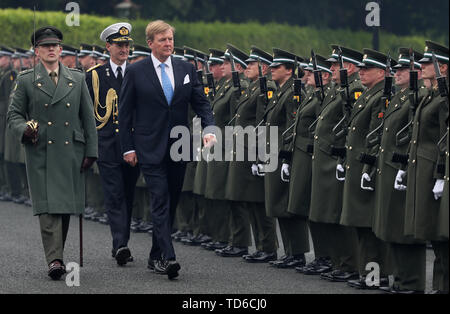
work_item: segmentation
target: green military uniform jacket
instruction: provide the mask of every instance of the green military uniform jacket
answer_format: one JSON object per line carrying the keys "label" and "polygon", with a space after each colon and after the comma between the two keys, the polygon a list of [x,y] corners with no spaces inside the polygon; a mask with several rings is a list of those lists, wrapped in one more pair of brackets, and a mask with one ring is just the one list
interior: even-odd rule
{"label": "green military uniform jacket", "polygon": [[[258,176],[254,176],[251,171],[251,165],[256,163],[256,161],[248,161],[249,144],[247,136],[244,136],[244,132],[240,132],[241,139],[240,142],[244,143],[244,161],[236,161],[236,141],[237,135],[235,134],[234,138],[233,160],[229,164],[229,169],[226,187],[226,199],[234,201],[259,202],[264,202],[264,179]],[[259,79],[250,84],[248,88],[237,103],[234,109],[235,127],[240,127],[245,130],[247,128],[253,131],[255,126],[261,121],[256,118],[262,116],[261,114],[267,105],[266,95],[261,94]],[[267,99],[272,98],[273,94],[276,89],[276,85],[271,79],[267,80],[268,91]]]}
{"label": "green military uniform jacket", "polygon": [[449,180],[450,176],[449,171],[449,137],[448,132],[449,128],[447,119],[447,134],[445,144],[445,148],[444,152],[445,156],[445,164],[444,189],[439,212],[439,216],[438,220],[439,222],[438,229],[438,233],[439,237],[449,240]]}
{"label": "green military uniform jacket", "polygon": [[439,212],[441,199],[435,201],[433,190],[437,178],[435,171],[438,160],[439,153],[439,149],[437,145],[444,128],[446,116],[442,112],[442,107],[446,105],[446,100],[439,95],[439,91],[434,89],[429,91],[428,95],[424,98],[417,109],[414,119],[414,125],[411,143],[409,151],[409,158],[407,176],[406,211],[405,218],[405,235],[412,236],[417,239],[431,241],[439,241],[444,239],[439,233]]}
{"label": "green military uniform jacket", "polygon": [[225,190],[228,174],[229,162],[225,161],[226,155],[230,151],[226,152],[225,133],[225,128],[232,119],[234,115],[234,109],[237,102],[242,94],[248,86],[248,81],[244,78],[243,74],[240,74],[241,93],[237,94],[238,92],[233,86],[232,80],[229,80],[225,85],[222,91],[216,96],[212,105],[213,113],[216,125],[222,132],[221,136],[217,136],[218,146],[213,147],[212,152],[216,150],[214,149],[221,146],[222,154],[222,161],[210,160],[207,165],[207,169],[205,193],[205,197],[209,199],[221,200],[225,200]]}
{"label": "green military uniform jacket", "polygon": [[[343,117],[343,96],[347,92],[336,85],[328,94],[324,101],[315,130],[314,145],[314,152],[312,160],[312,173],[311,202],[310,206],[309,219],[315,222],[339,224],[342,210],[344,182],[336,180],[336,168],[339,157],[338,149],[343,150],[345,145],[345,135],[340,138],[336,138],[333,129]],[[355,102],[364,90],[364,88],[360,81],[358,73],[354,73],[348,77],[349,87],[350,101]]]}
{"label": "green military uniform jacket", "polygon": [[6,119],[6,114],[8,109],[10,93],[14,85],[15,80],[17,76],[17,72],[10,68],[5,70],[1,70],[0,81],[0,155],[4,155],[5,145]]}
{"label": "green military uniform jacket", "polygon": [[[207,171],[207,161],[201,156],[201,160],[197,162],[195,169],[194,179],[193,186],[193,193],[199,195],[203,195],[205,194]],[[217,98],[219,94],[221,94],[225,86],[230,84],[226,84],[230,81],[223,78],[215,83],[216,94],[215,98]]]}
{"label": "green military uniform jacket", "polygon": [[[282,137],[282,133],[295,122],[295,115],[297,108],[297,102],[294,98],[293,83],[293,78],[290,78],[284,85],[275,92],[274,96],[267,107],[265,115],[266,125],[267,144],[266,151],[268,152],[270,148],[270,126],[278,126],[278,147],[279,151],[283,148]],[[266,172],[264,179],[266,214],[270,217],[290,217],[293,215],[287,211],[289,198],[289,183],[283,182],[280,176],[282,163],[277,160],[278,166],[274,172]]]}
{"label": "green military uniform jacket", "polygon": [[9,126],[18,138],[22,138],[28,120],[33,119],[39,123],[39,133],[38,142],[34,145],[26,144],[26,157],[27,173],[33,206],[34,214],[81,214],[85,206],[85,176],[80,170],[84,157],[97,157],[97,135],[93,113],[93,107],[87,86],[84,79],[84,74],[77,70],[69,69],[60,63],[57,87],[52,81],[43,65],[39,63],[35,69],[35,81],[32,70],[25,71],[18,76],[7,117]]}
{"label": "green military uniform jacket", "polygon": [[[376,182],[375,193],[376,195],[372,229],[378,238],[382,239],[383,241],[407,244],[415,242],[413,238],[404,236],[405,212],[406,192],[395,190],[394,185],[395,180],[398,170],[402,168],[402,164],[395,159],[393,159],[395,154],[399,156],[407,154],[409,142],[403,143],[397,143],[397,134],[408,124],[410,108],[411,104],[409,95],[412,92],[407,88],[395,95],[392,99],[385,113],[384,118],[383,134],[381,140],[377,162]],[[419,91],[419,101],[428,94],[427,89],[422,85]]]}
{"label": "green military uniform jacket", "polygon": [[366,144],[366,136],[373,130],[377,128],[382,121],[382,115],[380,115],[385,104],[381,102],[384,86],[384,81],[381,81],[372,88],[364,92],[356,101],[349,120],[349,125],[348,134],[346,140],[346,149],[345,169],[346,169],[343,198],[343,206],[341,216],[340,224],[347,226],[358,227],[372,227],[372,221],[375,197],[375,192],[361,189],[361,180],[364,165],[360,160],[360,155],[367,151]]}
{"label": "green military uniform jacket", "polygon": [[[312,171],[311,167],[314,141],[313,136],[315,128],[312,124],[316,123],[322,104],[320,92],[312,93],[300,106],[296,114],[294,131],[292,140],[289,149],[292,153],[292,158],[290,170],[289,195],[288,212],[305,217],[309,216],[310,203],[311,199],[311,183]],[[325,98],[332,88],[332,83],[328,83],[324,88]],[[312,126],[312,130],[308,129]]]}

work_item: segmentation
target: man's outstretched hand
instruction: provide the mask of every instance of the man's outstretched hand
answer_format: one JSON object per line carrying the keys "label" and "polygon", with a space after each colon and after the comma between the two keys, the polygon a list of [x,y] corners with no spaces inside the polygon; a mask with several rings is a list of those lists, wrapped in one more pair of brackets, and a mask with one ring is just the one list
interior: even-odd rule
{"label": "man's outstretched hand", "polygon": [[138,162],[136,153],[135,152],[132,152],[125,154],[123,158],[125,162],[132,166],[133,167],[135,167]]}

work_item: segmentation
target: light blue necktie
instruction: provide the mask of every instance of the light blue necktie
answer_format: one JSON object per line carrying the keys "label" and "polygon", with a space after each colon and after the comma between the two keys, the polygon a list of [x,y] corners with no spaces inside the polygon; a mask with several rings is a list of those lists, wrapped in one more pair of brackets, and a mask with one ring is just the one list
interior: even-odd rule
{"label": "light blue necktie", "polygon": [[170,80],[165,70],[166,65],[163,63],[160,64],[161,72],[161,78],[163,90],[167,101],[170,106],[172,100],[174,91]]}

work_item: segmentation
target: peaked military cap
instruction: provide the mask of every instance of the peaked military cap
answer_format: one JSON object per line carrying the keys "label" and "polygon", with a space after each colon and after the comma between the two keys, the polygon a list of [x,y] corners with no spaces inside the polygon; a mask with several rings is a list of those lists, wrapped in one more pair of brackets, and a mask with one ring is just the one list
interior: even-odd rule
{"label": "peaked military cap", "polygon": [[0,46],[0,56],[12,56],[14,52],[14,51],[9,48],[8,48],[4,46]]}
{"label": "peaked military cap", "polygon": [[77,52],[77,49],[68,45],[64,44],[62,44],[62,48],[61,57],[68,56],[76,56]]}
{"label": "peaked military cap", "polygon": [[[384,54],[380,52],[370,49],[365,48],[364,51],[363,49],[364,54],[362,62],[358,65],[358,67],[365,68],[375,68],[386,69],[386,65],[388,57]],[[391,60],[391,67],[394,67],[397,63],[392,57]]]}
{"label": "peaked military cap", "polygon": [[79,53],[79,57],[88,56],[95,56],[94,49],[92,45],[86,44],[81,44],[80,46]]}
{"label": "peaked military cap", "polygon": [[358,65],[362,62],[363,56],[361,52],[348,48],[338,45],[330,45],[333,50],[331,57],[326,60],[333,63],[338,62],[339,62],[339,49],[341,49],[342,53],[342,58],[344,62],[349,62]]}
{"label": "peaked military cap", "polygon": [[56,28],[51,26],[48,26],[37,29],[31,36],[31,42],[34,48],[35,47],[45,44],[59,44],[62,42],[63,36],[62,32]]}
{"label": "peaked military cap", "polygon": [[207,55],[205,53],[190,47],[185,46],[183,47],[184,51],[184,58],[188,60],[195,60],[196,56],[198,60],[199,61],[203,63],[204,63]]}
{"label": "peaked military cap", "polygon": [[256,62],[260,61],[269,65],[273,62],[273,56],[266,52],[262,50],[255,46],[252,46],[251,49],[249,58],[246,60],[244,61],[248,63],[251,62]]}
{"label": "peaked military cap", "polygon": [[151,54],[151,49],[148,47],[147,47],[140,45],[134,44],[133,47],[133,57],[144,56],[150,56]]}
{"label": "peaked military cap", "polygon": [[209,59],[209,63],[212,64],[223,64],[223,61],[224,51],[219,50],[214,48],[210,48],[209,51],[210,52]]}
{"label": "peaked military cap", "polygon": [[440,62],[449,64],[449,48],[434,42],[430,41],[426,41],[426,45],[423,59],[419,60],[420,63],[431,63],[432,61],[432,53],[434,52],[436,59]]}
{"label": "peaked military cap", "polygon": [[172,56],[175,58],[185,60],[184,55],[184,49],[179,47],[174,47],[174,50]]}
{"label": "peaked military cap", "polygon": [[[406,48],[402,47],[403,48],[399,48],[399,51],[398,64],[393,67],[393,68],[397,69],[402,68],[409,68],[410,66],[410,48]],[[420,70],[421,66],[421,65],[418,61],[422,59],[423,58],[423,54],[413,50],[414,58],[414,67]]]}
{"label": "peaked military cap", "polygon": [[250,57],[249,56],[239,49],[234,46],[230,44],[227,44],[227,49],[224,54],[223,58],[229,60],[231,60],[231,53],[233,56],[234,61],[239,63],[245,70],[247,67],[247,63],[244,61],[246,60]]}
{"label": "peaked military cap", "polygon": [[130,35],[132,28],[132,27],[129,23],[125,23],[121,22],[122,23],[116,23],[109,26],[103,30],[100,36],[100,40],[110,43],[115,43],[128,42],[132,41],[132,37],[131,39]]}
{"label": "peaked military cap", "polygon": [[109,51],[105,50],[104,50],[103,54],[103,58],[106,60],[109,60],[110,58],[110,56]]}
{"label": "peaked military cap", "polygon": [[31,57],[27,54],[27,50],[20,48],[15,48],[13,55],[11,57],[16,59],[19,58],[26,58]]}
{"label": "peaked military cap", "polygon": [[103,55],[105,48],[102,47],[97,45],[93,45],[93,51],[95,55],[95,57],[99,58],[103,58]]}
{"label": "peaked military cap", "polygon": [[[331,74],[332,73],[331,68],[332,62],[328,61],[328,59],[320,55],[316,54],[316,56],[317,66],[318,70],[327,72]],[[313,65],[312,58],[311,58],[307,68],[305,69],[311,71],[313,71],[314,70]]]}
{"label": "peaked military cap", "polygon": [[294,54],[291,53],[277,48],[273,48],[273,61],[270,65],[270,67],[277,67],[283,64],[295,64],[295,59],[298,58],[296,59],[300,58]]}

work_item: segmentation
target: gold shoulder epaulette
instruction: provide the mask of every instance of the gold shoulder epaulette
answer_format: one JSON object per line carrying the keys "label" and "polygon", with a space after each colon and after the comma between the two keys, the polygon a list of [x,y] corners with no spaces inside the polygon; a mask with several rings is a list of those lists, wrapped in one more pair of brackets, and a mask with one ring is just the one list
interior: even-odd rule
{"label": "gold shoulder epaulette", "polygon": [[98,64],[94,66],[87,70],[86,72],[88,72],[92,71],[92,70],[97,68],[98,67],[102,65],[100,64]]}
{"label": "gold shoulder epaulette", "polygon": [[20,72],[19,71],[19,75],[23,75],[29,73],[33,71],[33,68],[25,70],[24,70]]}

